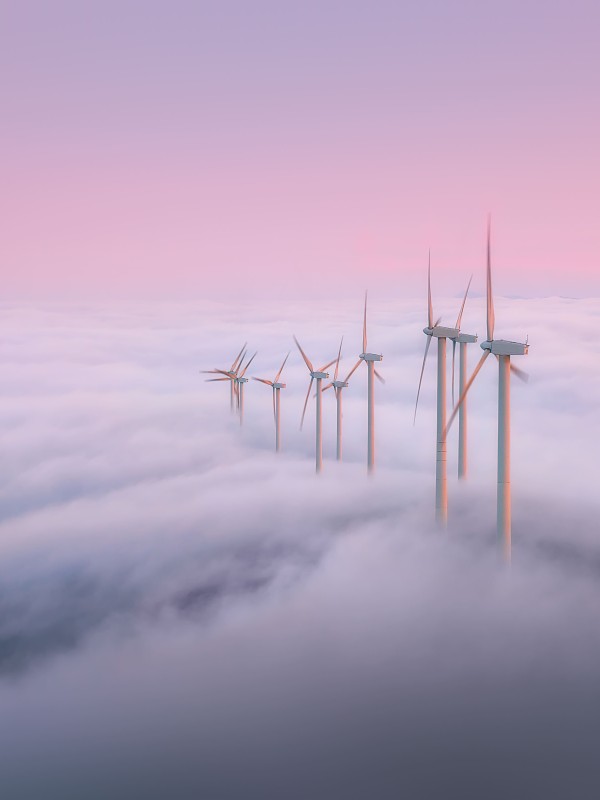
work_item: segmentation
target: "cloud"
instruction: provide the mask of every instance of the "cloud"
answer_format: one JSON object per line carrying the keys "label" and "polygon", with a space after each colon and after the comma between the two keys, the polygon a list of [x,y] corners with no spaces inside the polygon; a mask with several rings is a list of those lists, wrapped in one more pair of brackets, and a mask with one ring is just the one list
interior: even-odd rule
{"label": "cloud", "polygon": [[[464,486],[455,481],[455,441],[450,442],[450,526],[444,535],[433,525],[434,357],[427,370],[417,426],[412,427],[412,412],[424,337],[418,304],[372,298],[370,344],[384,353],[385,387],[377,387],[378,472],[372,481],[365,478],[365,376],[357,372],[345,397],[345,464],[333,463],[334,403],[325,398],[325,471],[318,480],[313,473],[312,411],[301,434],[297,427],[308,378],[296,353],[289,358],[282,401],[284,453],[274,456],[270,392],[258,384],[248,384],[245,429],[229,416],[227,386],[203,383],[197,370],[230,362],[245,339],[257,350],[256,375],[276,372],[295,332],[314,361],[331,358],[345,332],[345,365],[352,366],[360,332],[360,303],[263,309],[256,322],[251,308],[165,306],[9,308],[3,363],[4,400],[0,412],[4,433],[0,511],[0,748],[3,779],[9,797],[258,797],[314,798],[520,796],[587,796],[595,779],[597,665],[600,654],[595,442],[598,438],[597,303],[590,301],[498,301],[497,319],[515,339],[530,333],[529,385],[513,385],[514,560],[511,570],[503,568],[495,539],[495,368],[487,367],[474,387],[470,405],[471,476]],[[465,312],[464,328],[476,330],[484,303],[475,299]],[[449,318],[456,300],[438,303]]]}

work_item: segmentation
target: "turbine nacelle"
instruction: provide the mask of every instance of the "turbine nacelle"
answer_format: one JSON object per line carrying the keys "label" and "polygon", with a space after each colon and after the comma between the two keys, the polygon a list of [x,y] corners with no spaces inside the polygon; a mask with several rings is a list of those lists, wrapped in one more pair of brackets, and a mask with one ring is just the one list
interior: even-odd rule
{"label": "turbine nacelle", "polygon": [[494,355],[500,356],[523,355],[528,354],[528,344],[515,342],[504,340],[494,340],[490,341],[485,341],[480,344],[481,349],[488,351]]}
{"label": "turbine nacelle", "polygon": [[457,337],[451,337],[458,343],[474,343],[478,341],[478,336],[464,333],[460,333]]}
{"label": "turbine nacelle", "polygon": [[366,362],[379,362],[383,360],[383,356],[378,354],[368,353],[361,353],[358,357]]}
{"label": "turbine nacelle", "polygon": [[322,371],[311,371],[310,374],[312,379],[325,379],[329,378],[329,373]]}
{"label": "turbine nacelle", "polygon": [[244,383],[248,382],[249,379],[244,377],[237,377],[234,379],[236,383]]}
{"label": "turbine nacelle", "polygon": [[427,327],[422,330],[427,336],[431,336],[435,338],[443,338],[456,339],[459,335],[460,331],[456,328],[451,328],[437,325],[433,327]]}
{"label": "turbine nacelle", "polygon": [[281,389],[286,388],[286,384],[284,383],[273,382],[272,387],[274,389]]}
{"label": "turbine nacelle", "polygon": [[345,388],[349,385],[348,381],[343,381],[335,380],[332,382],[332,386],[337,389]]}

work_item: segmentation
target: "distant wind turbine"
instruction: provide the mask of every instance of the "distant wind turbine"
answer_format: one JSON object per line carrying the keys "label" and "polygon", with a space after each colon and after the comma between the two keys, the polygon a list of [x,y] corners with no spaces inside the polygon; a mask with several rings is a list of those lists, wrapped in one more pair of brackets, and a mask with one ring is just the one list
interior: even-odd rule
{"label": "distant wind turbine", "polygon": [[310,380],[302,414],[300,428],[302,428],[307,406],[313,383],[316,379],[316,472],[320,473],[322,469],[322,380],[328,378],[330,374],[324,371],[334,363],[335,359],[326,364],[316,371],[312,364],[301,347],[295,335],[294,340],[309,371],[310,375]]}
{"label": "distant wind turbine", "polygon": [[367,449],[367,466],[369,474],[373,474],[375,463],[374,401],[374,376],[382,383],[386,383],[383,378],[374,367],[374,363],[382,361],[383,357],[381,354],[376,354],[367,352],[367,292],[365,292],[364,316],[363,321],[363,337],[362,346],[363,352],[359,355],[359,359],[348,375],[345,382],[346,384],[354,372],[363,362],[367,364],[368,368],[368,426]]}
{"label": "distant wind turbine", "polygon": [[245,343],[238,355],[232,364],[229,370],[214,369],[212,370],[202,370],[201,373],[206,374],[217,374],[224,375],[225,377],[209,379],[206,382],[219,382],[229,380],[230,384],[230,409],[232,414],[234,411],[234,397],[236,393],[235,390],[234,380],[245,354],[247,343]]}
{"label": "distant wind turbine", "polygon": [[253,356],[248,360],[243,368],[241,362],[239,375],[236,375],[233,380],[237,397],[237,404],[240,422],[240,426],[243,426],[244,404],[244,385],[248,382],[248,378],[244,377],[248,368],[258,353],[256,351]]}
{"label": "distant wind turbine", "polygon": [[342,337],[335,368],[333,381],[323,388],[323,392],[333,387],[336,399],[337,417],[337,430],[336,459],[342,461],[342,390],[348,386],[348,380],[342,381],[338,380],[339,365],[343,341]]}
{"label": "distant wind turbine", "polygon": [[[437,366],[437,423],[436,446],[436,519],[442,524],[446,524],[447,520],[448,499],[447,488],[447,452],[446,429],[446,340],[451,338],[454,346],[461,336],[468,342],[477,338],[460,333],[460,326],[471,281],[469,281],[457,319],[455,327],[451,328],[438,325],[442,318],[434,322],[431,288],[431,260],[429,252],[428,267],[428,325],[423,330],[427,338],[424,356],[419,381],[414,414],[414,421],[416,421],[419,398],[427,356],[433,338],[437,338],[438,343]],[[464,429],[466,433],[466,424]]]}
{"label": "distant wind turbine", "polygon": [[491,224],[488,218],[487,239],[487,268],[486,272],[487,284],[487,340],[480,345],[484,352],[473,373],[465,385],[458,402],[448,421],[447,430],[452,423],[476,377],[490,353],[497,357],[499,365],[498,416],[497,529],[499,539],[503,544],[505,558],[510,562],[511,554],[511,499],[510,476],[510,373],[512,372],[521,379],[527,381],[529,375],[511,363],[511,355],[528,355],[528,343],[521,343],[504,340],[494,339],[495,316],[493,298],[491,270]]}
{"label": "distant wind turbine", "polygon": [[272,387],[273,401],[273,410],[275,426],[275,446],[276,452],[280,451],[281,440],[280,435],[280,424],[281,420],[280,409],[280,390],[287,387],[285,383],[279,383],[279,379],[290,353],[288,352],[278,372],[273,381],[256,377],[252,379]]}
{"label": "distant wind turbine", "polygon": [[[473,343],[477,342],[477,335],[467,334],[460,332],[458,337],[452,339],[453,344],[452,361],[452,404],[454,407],[455,399],[454,393],[455,375],[455,354],[456,344],[459,343],[459,393],[463,393],[467,378],[467,345]],[[458,458],[458,478],[461,480],[465,479],[467,475],[468,458],[467,441],[467,404],[466,399],[462,403],[459,413]],[[460,314],[457,323],[457,328],[460,328],[460,322],[461,316]]]}

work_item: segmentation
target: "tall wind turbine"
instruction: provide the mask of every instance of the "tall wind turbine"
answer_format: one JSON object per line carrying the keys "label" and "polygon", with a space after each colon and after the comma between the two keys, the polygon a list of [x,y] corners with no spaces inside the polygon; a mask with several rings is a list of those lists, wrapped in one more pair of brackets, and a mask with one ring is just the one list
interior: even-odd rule
{"label": "tall wind turbine", "polygon": [[280,383],[279,379],[290,353],[288,352],[280,368],[273,381],[255,377],[253,379],[272,387],[273,399],[273,408],[275,427],[275,446],[276,452],[280,452],[280,446],[281,442],[280,435],[280,423],[281,419],[280,410],[280,390],[287,387],[285,383]]}
{"label": "tall wind turbine", "polygon": [[214,369],[210,370],[202,370],[201,373],[206,374],[219,374],[226,377],[207,379],[207,382],[217,382],[229,380],[230,384],[230,410],[232,414],[234,411],[234,396],[236,395],[234,378],[235,379],[238,370],[245,355],[247,343],[245,343],[238,355],[232,364],[229,370]]}
{"label": "tall wind turbine", "polygon": [[248,360],[243,368],[240,362],[240,367],[241,371],[235,376],[233,380],[237,397],[237,404],[240,422],[240,426],[243,426],[244,404],[244,385],[248,382],[248,378],[244,377],[248,368],[258,353],[256,351],[253,356]]}
{"label": "tall wind turbine", "polygon": [[316,472],[320,473],[322,468],[322,380],[328,378],[330,374],[324,371],[335,362],[331,361],[316,371],[312,364],[301,347],[295,335],[294,340],[310,373],[310,380],[302,414],[300,428],[302,428],[307,406],[313,383],[316,379]]}
{"label": "tall wind turbine", "polygon": [[374,470],[375,460],[374,421],[374,377],[377,377],[380,382],[385,383],[383,378],[374,367],[375,362],[380,362],[384,357],[380,354],[376,354],[367,352],[367,292],[365,292],[365,297],[363,327],[363,340],[362,344],[363,352],[359,355],[359,359],[346,378],[346,384],[354,372],[363,362],[367,364],[368,368],[368,427],[367,450],[367,463],[368,473],[372,474]]}
{"label": "tall wind turbine", "polygon": [[429,252],[428,267],[428,324],[423,330],[427,338],[424,356],[419,381],[414,414],[415,422],[425,366],[432,339],[437,338],[438,345],[437,362],[437,421],[436,444],[436,518],[438,522],[445,525],[447,521],[447,506],[448,502],[447,483],[447,459],[446,414],[447,403],[446,396],[446,345],[447,339],[452,340],[454,345],[463,336],[467,342],[477,338],[460,333],[460,326],[471,281],[469,281],[457,319],[455,327],[451,328],[439,325],[441,318],[434,322],[431,286],[431,261]]}
{"label": "tall wind turbine", "polygon": [[494,339],[495,316],[493,298],[491,270],[491,224],[488,218],[487,241],[487,268],[486,272],[487,294],[487,340],[480,345],[484,352],[473,373],[465,385],[458,402],[448,421],[448,428],[452,423],[476,377],[490,353],[497,357],[499,366],[498,415],[498,460],[497,493],[497,530],[499,539],[503,544],[505,558],[510,562],[511,554],[511,498],[510,475],[510,372],[523,380],[527,380],[529,375],[511,363],[511,356],[528,354],[528,343],[521,343],[504,340]]}

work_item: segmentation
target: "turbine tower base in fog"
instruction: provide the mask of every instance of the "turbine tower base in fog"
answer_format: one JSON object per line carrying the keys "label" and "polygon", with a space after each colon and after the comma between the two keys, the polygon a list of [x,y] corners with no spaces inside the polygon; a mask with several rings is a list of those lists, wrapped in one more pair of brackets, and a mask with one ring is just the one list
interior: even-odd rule
{"label": "turbine tower base in fog", "polygon": [[337,417],[337,434],[336,457],[337,461],[342,461],[342,393],[341,389],[337,391],[336,403]]}
{"label": "turbine tower base in fog", "polygon": [[276,452],[279,452],[281,447],[281,437],[280,414],[280,388],[275,388],[275,414],[276,436]]}
{"label": "turbine tower base in fog", "polygon": [[369,475],[373,473],[375,465],[374,425],[374,361],[368,359],[368,449],[367,467]]}
{"label": "turbine tower base in fog", "polygon": [[499,364],[498,424],[498,479],[497,502],[497,527],[499,539],[502,543],[504,556],[508,562],[511,558],[511,498],[510,473],[510,356],[501,354],[498,358]]}
{"label": "turbine tower base in fog", "polygon": [[321,389],[322,383],[322,378],[318,377],[316,380],[316,473],[320,473],[322,469],[322,393]]}
{"label": "turbine tower base in fog", "polygon": [[447,505],[448,501],[447,486],[447,456],[446,433],[446,338],[441,336],[438,340],[437,373],[437,437],[436,460],[436,520],[444,526],[447,522]]}
{"label": "turbine tower base in fog", "polygon": [[[467,475],[467,469],[468,463],[467,458],[467,404],[465,399],[459,408],[459,430],[458,453],[458,479],[465,479]],[[459,347],[459,397],[464,393],[467,380],[467,342],[460,342]]]}

